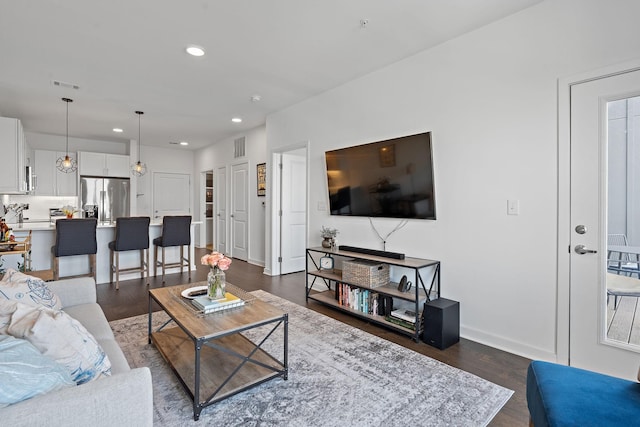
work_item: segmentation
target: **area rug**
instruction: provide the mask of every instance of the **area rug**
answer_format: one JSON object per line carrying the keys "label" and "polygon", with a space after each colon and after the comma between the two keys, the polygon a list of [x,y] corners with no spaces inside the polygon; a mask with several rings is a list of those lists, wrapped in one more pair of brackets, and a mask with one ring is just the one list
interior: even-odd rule
{"label": "area rug", "polygon": [[[442,426],[486,426],[512,395],[512,391],[455,368],[263,291],[254,291],[255,296],[289,313],[289,375],[287,381],[278,378],[203,409],[199,422],[193,421],[192,403],[175,376],[153,345],[147,344],[147,314],[111,322],[115,336],[132,367],[148,366],[152,373],[154,397],[154,426],[224,425],[229,426],[407,426],[415,425]],[[278,358],[282,353],[283,334],[278,331],[265,349]],[[164,313],[153,315],[155,326],[168,318]],[[249,339],[264,335],[263,331],[250,330]]]}

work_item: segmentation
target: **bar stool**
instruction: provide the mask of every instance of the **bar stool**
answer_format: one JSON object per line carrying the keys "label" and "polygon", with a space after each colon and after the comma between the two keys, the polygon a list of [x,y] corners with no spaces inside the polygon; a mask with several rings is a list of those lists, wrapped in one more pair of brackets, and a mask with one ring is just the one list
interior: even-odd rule
{"label": "bar stool", "polygon": [[52,248],[52,260],[54,281],[60,279],[59,270],[59,258],[68,256],[89,255],[89,272],[87,276],[96,277],[96,264],[97,242],[96,237],[97,219],[92,218],[86,219],[61,219],[56,221],[56,239],[55,244]]}
{"label": "bar stool", "polygon": [[[175,267],[179,266],[181,275],[185,266],[188,268],[189,281],[191,278],[191,239],[190,228],[192,216],[185,215],[183,216],[167,216],[163,217],[162,236],[153,239],[154,249],[154,277],[157,277],[157,268],[160,264],[162,268],[162,280],[164,284],[165,267]],[[165,247],[180,246],[180,256],[178,262],[171,263],[167,263],[165,257]],[[158,247],[162,247],[162,260],[158,262]],[[188,257],[184,259],[184,246],[187,246]]]}
{"label": "bar stool", "polygon": [[[147,281],[147,285],[149,285],[149,231],[150,217],[121,217],[116,219],[116,240],[109,243],[108,246],[110,250],[110,283],[113,283],[114,271],[116,276],[116,289],[119,289],[119,276],[120,272],[140,272],[141,279],[143,279],[146,271]],[[120,262],[119,258],[120,252],[138,250],[140,251],[140,263],[138,267],[120,268]]]}

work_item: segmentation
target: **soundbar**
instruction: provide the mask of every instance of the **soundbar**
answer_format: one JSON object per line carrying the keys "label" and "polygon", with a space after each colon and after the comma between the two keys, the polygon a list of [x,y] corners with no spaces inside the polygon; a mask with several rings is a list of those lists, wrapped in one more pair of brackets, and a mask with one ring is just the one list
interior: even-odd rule
{"label": "soundbar", "polygon": [[372,249],[362,248],[345,245],[340,245],[339,250],[347,251],[377,256],[396,259],[403,260],[405,259],[405,254],[393,252],[376,250]]}

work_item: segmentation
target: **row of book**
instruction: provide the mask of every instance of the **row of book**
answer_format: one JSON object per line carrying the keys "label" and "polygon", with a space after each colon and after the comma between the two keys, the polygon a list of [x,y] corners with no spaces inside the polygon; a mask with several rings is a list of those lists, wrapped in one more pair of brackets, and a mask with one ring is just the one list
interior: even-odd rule
{"label": "row of book", "polygon": [[393,298],[379,293],[374,290],[364,289],[357,287],[353,287],[344,283],[336,283],[336,299],[340,305],[371,315],[389,315],[393,309]]}
{"label": "row of book", "polygon": [[[367,314],[377,316],[382,316],[388,321],[397,325],[413,330],[416,328],[416,320],[421,317],[416,315],[414,309],[403,307],[394,307],[394,301],[392,297],[387,295],[381,294],[373,290],[365,289],[353,286],[343,283],[336,283],[335,297],[339,305]],[[409,303],[413,306],[414,303]]]}
{"label": "row of book", "polygon": [[192,304],[199,310],[206,314],[225,310],[237,307],[244,306],[245,301],[234,295],[226,291],[224,299],[212,300],[205,296],[197,297],[192,300]]}

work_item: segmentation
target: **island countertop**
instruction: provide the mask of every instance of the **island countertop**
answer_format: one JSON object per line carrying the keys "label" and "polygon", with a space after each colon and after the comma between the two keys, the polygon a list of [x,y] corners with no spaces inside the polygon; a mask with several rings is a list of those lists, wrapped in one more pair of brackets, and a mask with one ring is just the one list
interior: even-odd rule
{"label": "island countertop", "polygon": [[[47,220],[40,221],[36,220],[34,221],[26,221],[22,224],[16,223],[10,223],[6,224],[13,230],[18,231],[22,230],[25,231],[40,231],[55,230],[55,223]],[[115,228],[116,224],[115,222],[99,222],[97,226],[98,229],[105,228]],[[150,227],[156,227],[162,225],[162,221],[153,221],[150,223]],[[197,225],[202,224],[202,221],[192,221],[192,225]]]}
{"label": "island countertop", "polygon": [[[52,269],[52,262],[51,249],[55,243],[55,224],[48,221],[26,221],[22,224],[8,224],[17,238],[31,230],[32,234],[31,261],[33,271]],[[115,239],[115,223],[104,222],[106,223],[98,223],[96,234],[98,250],[96,257],[96,280],[97,284],[109,282],[110,262],[110,251],[107,244]],[[60,257],[60,268],[62,276],[81,274],[85,274],[88,270],[87,256]],[[151,272],[153,269],[153,239],[162,235],[162,221],[155,221],[150,224],[149,232],[150,244],[150,254]],[[132,267],[139,263],[139,251],[126,251],[121,253],[120,260],[121,268]],[[20,255],[6,255],[2,260],[5,268],[16,268],[18,262],[23,262]],[[179,247],[166,248],[167,256],[170,260],[179,258]],[[121,276],[121,280],[140,278],[139,274],[129,273]],[[191,225],[191,241],[194,242],[194,226],[202,224],[202,221],[193,221]],[[191,249],[191,258],[192,270],[195,270],[194,246],[192,242]],[[168,270],[169,274],[179,270],[179,268]]]}

